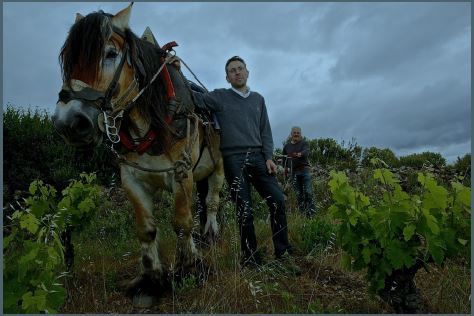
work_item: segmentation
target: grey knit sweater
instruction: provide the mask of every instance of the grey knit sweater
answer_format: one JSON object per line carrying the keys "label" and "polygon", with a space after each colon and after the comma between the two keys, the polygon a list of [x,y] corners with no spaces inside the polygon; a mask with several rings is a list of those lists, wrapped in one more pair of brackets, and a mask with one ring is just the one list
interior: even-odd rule
{"label": "grey knit sweater", "polygon": [[284,156],[295,153],[300,153],[303,155],[300,157],[292,157],[290,162],[286,159],[283,160],[284,166],[288,166],[293,169],[291,172],[305,170],[309,170],[309,166],[308,157],[310,152],[309,148],[309,144],[304,140],[300,140],[300,141],[294,144],[289,141],[285,144],[282,153]]}
{"label": "grey knit sweater", "polygon": [[195,99],[200,107],[204,103],[207,108],[216,113],[221,129],[221,141],[220,148],[224,156],[239,153],[246,153],[249,149],[263,152],[265,159],[272,159],[273,151],[273,143],[272,134],[264,99],[259,93],[251,91],[247,99],[241,96],[230,88],[228,89],[217,89],[211,92],[203,94],[195,93]]}

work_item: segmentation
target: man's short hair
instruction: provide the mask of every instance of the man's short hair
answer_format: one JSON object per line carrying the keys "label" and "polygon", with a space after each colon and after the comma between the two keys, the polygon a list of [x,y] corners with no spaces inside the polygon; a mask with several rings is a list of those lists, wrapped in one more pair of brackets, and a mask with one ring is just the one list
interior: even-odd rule
{"label": "man's short hair", "polygon": [[295,130],[299,130],[301,133],[301,127],[297,126],[293,126],[291,129],[291,131]]}
{"label": "man's short hair", "polygon": [[245,67],[246,65],[245,61],[240,57],[238,56],[234,56],[230,58],[229,58],[226,63],[225,66],[225,71],[227,75],[227,67],[231,62],[236,61],[242,62],[244,65]]}

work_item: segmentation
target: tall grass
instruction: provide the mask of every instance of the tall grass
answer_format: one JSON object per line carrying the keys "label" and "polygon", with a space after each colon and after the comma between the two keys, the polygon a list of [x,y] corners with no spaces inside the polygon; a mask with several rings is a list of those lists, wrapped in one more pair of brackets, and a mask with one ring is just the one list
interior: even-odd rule
{"label": "tall grass", "polygon": [[[261,209],[254,218],[259,248],[265,255],[265,261],[259,269],[240,268],[239,263],[240,244],[234,206],[225,193],[222,199],[221,210],[222,225],[221,236],[214,249],[202,249],[205,263],[212,269],[204,283],[198,283],[195,276],[189,276],[167,291],[156,306],[146,310],[134,310],[130,299],[124,296],[122,283],[134,277],[138,271],[139,245],[135,235],[133,211],[130,204],[122,197],[123,191],[114,188],[108,196],[112,202],[107,202],[92,226],[78,237],[75,283],[70,288],[70,299],[63,309],[64,313],[189,313],[266,313],[365,313],[378,314],[395,312],[386,303],[368,294],[368,286],[363,273],[345,270],[340,263],[342,252],[334,243],[333,232],[336,224],[329,221],[325,209],[309,221],[297,212],[288,213],[289,240],[298,250],[296,261],[303,271],[301,276],[288,275],[274,259],[270,229],[266,213]],[[470,309],[470,271],[464,262],[451,261],[444,268],[434,268],[430,274],[420,273],[417,283],[425,300],[427,312],[446,313],[467,313]],[[164,192],[156,216],[161,241],[160,248],[164,262],[169,266],[175,261],[176,237],[170,225],[173,215],[171,194]],[[256,205],[262,201],[256,196]]]}

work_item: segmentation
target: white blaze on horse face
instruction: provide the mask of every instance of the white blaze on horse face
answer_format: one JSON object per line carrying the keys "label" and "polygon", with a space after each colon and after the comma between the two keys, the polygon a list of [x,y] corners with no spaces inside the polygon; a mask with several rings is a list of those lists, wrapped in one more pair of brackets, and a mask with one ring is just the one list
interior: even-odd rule
{"label": "white blaze on horse face", "polygon": [[102,61],[102,67],[100,73],[100,81],[98,85],[98,89],[105,91],[112,80],[116,70],[118,67],[122,58],[123,53],[111,39],[105,46],[104,58]]}
{"label": "white blaze on horse face", "polygon": [[[70,85],[73,91],[78,92],[76,91],[80,91],[85,88],[90,88],[90,85],[80,80],[75,79],[71,79],[70,81]],[[64,83],[62,89],[67,90],[69,90],[69,87],[65,84]]]}
{"label": "white blaze on horse face", "polygon": [[80,101],[73,99],[66,103],[65,104],[62,100],[57,102],[54,116],[55,116],[55,120],[59,122],[65,122],[69,120],[74,114],[80,111],[82,103]]}
{"label": "white blaze on horse face", "polygon": [[[94,84],[94,88],[100,91],[106,91],[113,79],[122,59],[124,53],[123,48],[124,44],[123,39],[115,33],[113,33],[104,48],[104,56],[101,62],[100,71],[98,81]],[[119,98],[130,86],[133,82],[134,78],[134,71],[129,61],[123,65],[118,81],[118,86],[119,88],[113,96],[113,100]],[[129,95],[129,99],[134,96],[133,95]],[[128,100],[122,100],[122,102],[126,102]],[[130,57],[128,53],[126,57]]]}
{"label": "white blaze on horse face", "polygon": [[113,17],[112,18],[112,25],[123,31],[129,28],[129,21],[130,19],[133,2],[127,7],[119,12]]}

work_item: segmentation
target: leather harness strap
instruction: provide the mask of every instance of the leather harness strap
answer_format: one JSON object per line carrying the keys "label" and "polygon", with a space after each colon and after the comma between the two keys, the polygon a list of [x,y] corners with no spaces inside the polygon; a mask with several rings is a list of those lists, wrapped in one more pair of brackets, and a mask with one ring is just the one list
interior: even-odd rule
{"label": "leather harness strap", "polygon": [[[137,152],[140,156],[147,151],[151,147],[157,136],[156,132],[151,128],[147,133],[141,140],[139,143],[135,144],[134,141],[127,131],[122,130],[119,132],[120,140],[122,144],[127,150]],[[172,105],[176,104],[176,97],[174,87],[168,70],[165,64],[161,72],[161,75],[165,85],[166,95],[167,102]],[[175,41],[165,44],[162,49],[167,52],[171,50],[173,47],[178,46]],[[168,115],[165,119],[166,124],[171,124],[173,121],[173,115]],[[163,55],[160,59],[161,63],[165,63],[165,57]]]}
{"label": "leather harness strap", "polygon": [[136,152],[140,155],[141,155],[148,150],[155,140],[157,136],[156,132],[152,129],[150,129],[141,142],[137,144],[134,144],[129,134],[125,131],[124,130],[120,130],[119,134],[122,145],[128,150],[131,151]]}
{"label": "leather harness strap", "polygon": [[[165,119],[166,123],[170,124],[173,120],[173,116],[176,109],[176,96],[174,88],[167,66],[166,65],[161,73],[161,75],[165,85],[166,93],[166,97],[170,107],[175,107],[170,110],[169,114]],[[178,46],[178,44],[174,41],[165,44],[161,49],[167,52],[171,51],[173,47]],[[165,63],[165,58],[163,55],[160,59],[161,63]],[[158,47],[160,45],[157,43]]]}

